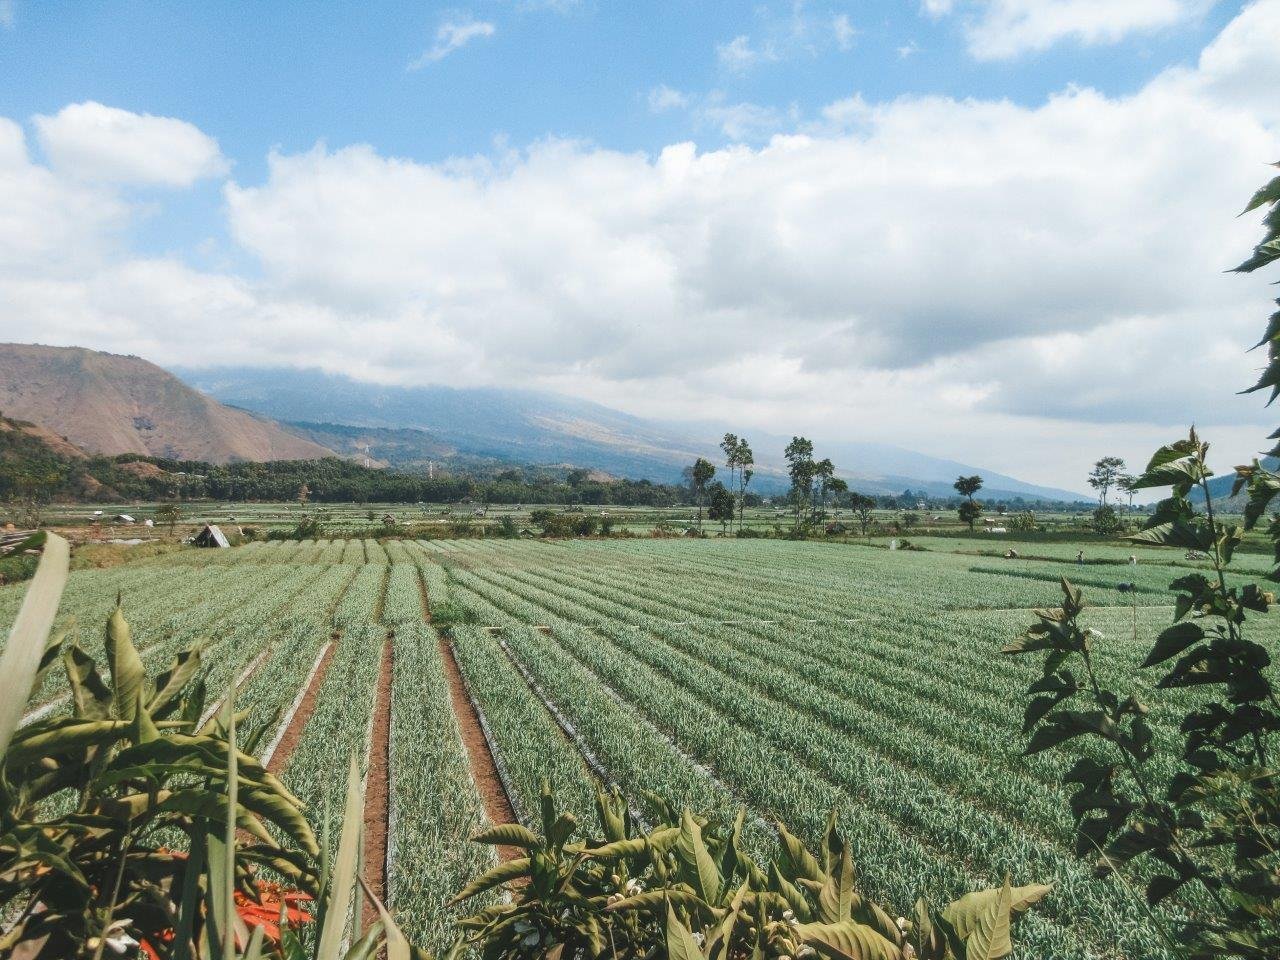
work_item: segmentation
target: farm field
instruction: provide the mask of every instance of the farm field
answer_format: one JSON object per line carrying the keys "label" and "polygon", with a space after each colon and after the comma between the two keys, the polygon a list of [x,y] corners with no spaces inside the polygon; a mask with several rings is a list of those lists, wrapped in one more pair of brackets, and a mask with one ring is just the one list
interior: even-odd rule
{"label": "farm field", "polygon": [[[973,555],[986,539],[939,538],[926,553],[860,545],[760,540],[333,540],[257,543],[229,550],[189,550],[108,569],[75,571],[63,600],[62,621],[93,652],[118,592],[145,662],[157,670],[187,645],[203,638],[211,692],[239,681],[238,703],[262,731],[256,752],[321,818],[338,816],[347,756],[357,754],[369,781],[365,870],[414,939],[438,951],[450,942],[448,898],[492,856],[465,839],[491,821],[512,817],[533,824],[541,778],[551,778],[563,806],[591,825],[594,786],[616,784],[643,818],[642,789],[728,818],[745,806],[748,844],[760,853],[773,848],[775,817],[813,843],[837,809],[867,892],[905,913],[922,891],[941,901],[1002,880],[1054,883],[1056,893],[1019,924],[1019,958],[1110,958],[1162,956],[1133,900],[1069,855],[1071,818],[1057,778],[1073,758],[1066,753],[1022,757],[1021,712],[1035,663],[999,657],[998,648],[1033,620],[1032,607],[1056,604],[1062,574],[1081,584],[1093,606],[1088,622],[1105,636],[1096,654],[1103,676],[1124,687],[1142,680],[1133,667],[1172,612],[1165,587],[1188,566],[1178,553],[1144,550],[1138,566],[1076,566],[1071,544],[1027,544],[1024,552],[1061,560],[1013,560]],[[52,674],[34,699],[33,710],[66,710],[66,684]],[[0,624],[13,619],[21,586],[0,589]],[[1171,739],[1168,707],[1151,715],[1157,739]],[[1260,618],[1258,633],[1273,642],[1280,631]]]}

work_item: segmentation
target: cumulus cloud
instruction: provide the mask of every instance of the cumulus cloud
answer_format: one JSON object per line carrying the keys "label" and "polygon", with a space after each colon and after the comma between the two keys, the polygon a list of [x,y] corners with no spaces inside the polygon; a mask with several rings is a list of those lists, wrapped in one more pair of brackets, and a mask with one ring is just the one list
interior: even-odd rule
{"label": "cumulus cloud", "polygon": [[142,353],[162,362],[254,362],[314,365],[394,382],[514,383],[560,389],[663,418],[718,417],[779,432],[894,440],[1037,479],[1062,482],[1065,463],[1114,449],[1134,459],[1193,420],[1240,445],[1259,442],[1266,417],[1255,398],[1235,398],[1257,361],[1244,353],[1274,294],[1264,279],[1223,275],[1256,240],[1257,218],[1233,218],[1280,153],[1280,116],[1242,93],[1273,54],[1280,4],[1252,6],[1188,67],[1168,70],[1128,97],[1069,87],[1034,107],[989,100],[913,96],[879,103],[855,96],[830,106],[810,128],[711,151],[684,142],[647,156],[554,137],[502,154],[429,163],[387,157],[368,144],[271,155],[265,180],[225,186],[230,238],[258,265],[253,278],[195,270],[179,261],[132,257],[114,239],[133,212],[110,188],[33,161],[17,124],[0,122],[0,338],[84,344]]}
{"label": "cumulus cloud", "polygon": [[496,28],[492,22],[478,20],[466,13],[456,13],[445,16],[436,31],[434,44],[408,65],[410,70],[418,70],[428,65],[439,61],[478,38],[487,38],[494,35]]}
{"label": "cumulus cloud", "polygon": [[[1060,41],[1069,39],[1087,45],[1114,43],[1132,34],[1149,32],[1182,23],[1202,13],[1214,0],[1050,0],[978,0],[979,11],[966,29],[969,51],[980,60],[1007,59],[1031,52],[1042,51]],[[935,17],[949,13],[954,5],[949,1],[926,0],[925,9]]]}
{"label": "cumulus cloud", "polygon": [[66,106],[54,116],[36,115],[34,122],[41,147],[55,169],[76,179],[111,183],[187,187],[199,179],[226,174],[228,167],[216,141],[191,124],[177,119],[135,113],[90,101]]}

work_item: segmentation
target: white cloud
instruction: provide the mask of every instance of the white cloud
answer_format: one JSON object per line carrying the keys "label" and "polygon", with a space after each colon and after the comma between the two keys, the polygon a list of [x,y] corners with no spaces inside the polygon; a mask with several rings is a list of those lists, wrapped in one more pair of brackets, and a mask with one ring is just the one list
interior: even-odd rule
{"label": "white cloud", "polygon": [[[978,17],[966,27],[969,51],[977,58],[983,60],[1007,59],[1027,53],[1045,50],[1056,43],[1068,39],[1087,45],[1114,43],[1132,34],[1149,32],[1177,25],[1199,15],[1214,0],[979,0]],[[936,15],[950,12],[950,3],[931,11]]]}
{"label": "white cloud", "polygon": [[769,59],[768,55],[752,47],[750,39],[747,35],[738,35],[729,42],[716,46],[717,59],[721,67],[732,73],[739,74],[745,73],[763,59]]}
{"label": "white cloud", "polygon": [[904,60],[919,52],[919,48],[915,41],[909,41],[896,49],[897,57]]}
{"label": "white cloud", "polygon": [[183,120],[135,113],[90,101],[66,106],[54,116],[37,115],[33,118],[40,144],[55,170],[81,180],[114,183],[187,187],[199,179],[223,175],[229,169],[216,140]]}
{"label": "white cloud", "polygon": [[[1274,54],[1280,4],[1253,6],[1188,68],[1167,71],[1129,97],[1068,88],[1038,106],[929,96],[877,102],[854,96],[830,106],[811,131],[706,152],[684,142],[651,156],[551,138],[517,151],[431,163],[389,158],[366,145],[271,155],[266,180],[226,186],[230,235],[259,268],[251,278],[131,255],[117,240],[132,211],[111,190],[32,161],[17,124],[0,122],[0,339],[74,343],[140,353],[163,363],[259,362],[310,365],[396,382],[511,383],[565,390],[655,416],[721,418],[781,433],[886,440],[1058,484],[1105,451],[1134,458],[1194,420],[1238,460],[1260,443],[1268,417],[1256,398],[1234,396],[1258,361],[1243,352],[1268,312],[1269,278],[1223,274],[1257,239],[1257,219],[1233,217],[1280,153],[1280,116],[1240,94]],[[773,117],[759,122],[796,129],[793,118]]]}
{"label": "white cloud", "polygon": [[15,5],[14,0],[0,0],[0,27],[11,29],[15,23]]}
{"label": "white cloud", "polygon": [[921,12],[929,16],[936,18],[948,15],[952,12],[954,5],[954,0],[922,0],[921,5]]}
{"label": "white cloud", "polygon": [[858,32],[852,24],[848,15],[843,13],[833,16],[831,26],[833,35],[838,48],[845,51],[850,50]]}
{"label": "white cloud", "polygon": [[440,60],[478,38],[492,37],[497,30],[492,22],[477,20],[468,13],[446,15],[437,29],[434,44],[421,55],[409,64],[409,70],[417,70]]}
{"label": "white cloud", "polygon": [[675,109],[681,109],[687,107],[689,103],[689,97],[685,94],[664,84],[651,88],[648,95],[648,103],[650,111],[654,113],[660,113]]}

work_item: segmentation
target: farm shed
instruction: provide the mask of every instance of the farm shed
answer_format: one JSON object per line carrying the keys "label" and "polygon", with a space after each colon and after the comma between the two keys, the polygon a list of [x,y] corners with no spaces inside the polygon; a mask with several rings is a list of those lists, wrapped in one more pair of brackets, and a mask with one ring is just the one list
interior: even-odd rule
{"label": "farm shed", "polygon": [[134,523],[135,519],[131,515],[123,514],[118,514],[113,517],[114,522],[130,524]]}
{"label": "farm shed", "polygon": [[192,541],[193,545],[200,547],[223,548],[230,548],[230,543],[217,525],[206,524]]}

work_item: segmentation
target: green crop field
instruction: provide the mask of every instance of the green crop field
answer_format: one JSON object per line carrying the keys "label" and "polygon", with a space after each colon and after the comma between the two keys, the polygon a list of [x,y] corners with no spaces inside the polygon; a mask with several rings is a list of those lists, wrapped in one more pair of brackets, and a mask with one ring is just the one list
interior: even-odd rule
{"label": "green crop field", "polygon": [[[1018,543],[1019,560],[987,555],[989,540],[975,537],[928,540],[928,553],[857,544],[724,539],[323,541],[254,543],[229,550],[185,550],[108,569],[75,571],[63,600],[62,623],[96,652],[101,626],[119,593],[144,661],[155,667],[202,638],[211,691],[240,682],[237,703],[263,731],[257,750],[334,833],[348,755],[386,782],[385,877],[387,895],[408,933],[431,949],[448,945],[451,895],[489,861],[489,850],[465,842],[492,817],[492,787],[478,780],[476,750],[458,703],[473,704],[512,812],[526,821],[537,808],[539,782],[550,777],[564,806],[590,824],[594,785],[615,783],[643,816],[642,789],[655,789],[673,802],[729,816],[745,806],[750,847],[767,853],[775,842],[774,819],[816,843],[831,809],[838,811],[867,891],[905,913],[921,891],[941,901],[1002,880],[1051,882],[1056,892],[1020,923],[1017,957],[1116,958],[1153,955],[1148,917],[1111,881],[1098,880],[1070,852],[1071,817],[1059,781],[1070,751],[1023,757],[1022,710],[1036,664],[999,656],[999,648],[1033,620],[1032,608],[1056,604],[1063,574],[1086,588],[1102,677],[1124,687],[1144,680],[1134,666],[1172,613],[1165,587],[1195,564],[1174,551],[1144,550],[1130,567],[1128,546],[1085,548],[1089,558],[1113,562],[1077,566],[1075,545]],[[32,709],[67,710],[66,684],[50,672]],[[380,705],[391,711],[384,761],[372,760],[374,718]],[[11,621],[23,594],[21,586],[0,588],[0,623]],[[1168,699],[1151,716],[1158,741],[1173,742]],[[1273,643],[1280,631],[1260,617],[1258,635]],[[391,676],[379,682],[388,642]]]}

